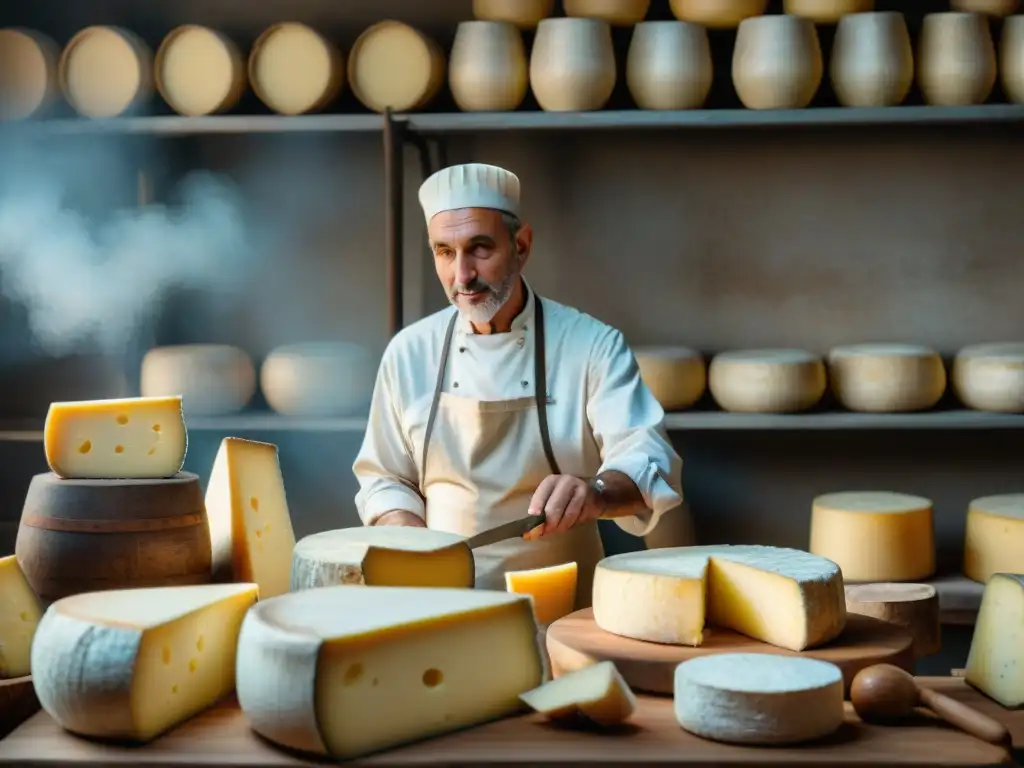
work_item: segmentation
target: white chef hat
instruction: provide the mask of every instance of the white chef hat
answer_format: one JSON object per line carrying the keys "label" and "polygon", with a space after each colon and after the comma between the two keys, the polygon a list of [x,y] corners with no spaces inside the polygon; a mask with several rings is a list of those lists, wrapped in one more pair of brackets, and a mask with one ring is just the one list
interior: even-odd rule
{"label": "white chef hat", "polygon": [[444,211],[465,208],[491,208],[519,216],[520,182],[516,175],[497,166],[473,163],[447,167],[433,174],[422,183],[419,192],[419,200],[424,212],[427,223],[437,214]]}

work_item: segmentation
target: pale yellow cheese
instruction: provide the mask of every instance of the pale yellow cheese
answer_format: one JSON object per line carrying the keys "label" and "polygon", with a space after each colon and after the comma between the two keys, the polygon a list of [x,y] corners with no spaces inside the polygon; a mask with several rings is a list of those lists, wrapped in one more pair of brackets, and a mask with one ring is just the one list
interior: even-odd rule
{"label": "pale yellow cheese", "polygon": [[970,346],[960,350],[954,359],[951,378],[958,398],[969,408],[985,411],[1013,413],[1024,412],[1024,343],[996,343]]}
{"label": "pale yellow cheese", "polygon": [[147,398],[131,398],[51,403],[44,426],[44,449],[48,465],[53,472],[63,479],[158,478],[171,477],[182,469],[187,451],[187,435],[180,396]]}
{"label": "pale yellow cheese", "polygon": [[965,676],[967,682],[1005,707],[1014,708],[1024,705],[1024,575],[996,573],[986,584],[974,631],[966,665]]}
{"label": "pale yellow cheese", "polygon": [[446,64],[443,54],[435,42],[411,26],[392,20],[386,20],[372,26],[364,31],[355,42],[349,59],[348,74],[353,92],[363,105],[376,112],[384,112],[388,107],[397,112],[409,111],[419,108],[432,99],[444,83]]}
{"label": "pale yellow cheese", "polygon": [[274,349],[266,357],[260,370],[260,385],[270,407],[278,413],[298,417],[326,417],[347,415],[356,412],[366,413],[372,395],[378,362],[367,348],[357,344],[342,342],[309,342],[285,345]]}
{"label": "pale yellow cheese", "polygon": [[140,386],[142,396],[164,396],[181,395],[185,416],[227,414],[242,410],[253,397],[256,387],[256,375],[254,363],[247,353],[235,346],[216,344],[189,344],[153,348],[147,352],[142,360]]}
{"label": "pale yellow cheese", "polygon": [[823,361],[815,354],[800,349],[765,349],[761,350],[742,350],[723,352],[712,359],[708,375],[709,388],[716,402],[725,410],[736,412],[795,412],[805,410],[817,404],[826,390],[826,375]]}
{"label": "pale yellow cheese", "polygon": [[546,674],[530,598],[501,591],[338,586],[297,592],[260,602],[246,617],[239,640],[237,695],[246,719],[257,733],[288,748],[339,758],[352,758],[514,714],[522,706],[518,696],[541,685]]}
{"label": "pale yellow cheese", "polygon": [[752,545],[724,545],[659,549],[615,555],[604,559],[596,567],[593,596],[594,621],[605,631],[635,639],[668,644],[701,646],[705,624],[729,629],[773,645],[798,651],[824,644],[841,634],[847,620],[843,578],[839,567],[830,560],[798,550]]}
{"label": "pale yellow cheese", "polygon": [[910,581],[928,578],[935,572],[935,550],[932,501],[922,497],[884,491],[832,492],[815,498],[812,505],[809,552],[830,559],[840,566],[845,581],[873,582]]}
{"label": "pale yellow cheese", "polygon": [[829,372],[835,397],[848,410],[863,412],[907,412],[923,410],[933,407],[941,398],[945,390],[947,379],[943,361],[936,351],[926,346],[902,344],[863,344],[835,347],[829,354]]}
{"label": "pale yellow cheese", "polygon": [[254,91],[269,108],[282,115],[297,115],[318,110],[331,101],[344,84],[344,70],[340,51],[314,29],[300,23],[290,22],[275,25],[264,31],[254,44],[249,62],[249,75]]}
{"label": "pale yellow cheese", "polygon": [[642,380],[666,411],[682,410],[693,406],[705,392],[707,378],[707,371],[703,356],[698,352],[690,349],[678,347],[641,347],[633,350]]}
{"label": "pale yellow cheese", "polygon": [[624,722],[634,714],[636,707],[636,698],[612,661],[602,661],[558,678],[520,696],[521,700],[534,710],[553,720],[568,720],[581,716],[599,725],[612,725]]}
{"label": "pale yellow cheese", "polygon": [[211,536],[213,571],[216,578],[258,583],[262,598],[279,595],[289,591],[290,570],[295,539],[276,445],[230,437],[223,440],[216,456],[207,488],[205,499]]}
{"label": "pale yellow cheese", "polygon": [[464,537],[451,533],[423,528],[387,526],[371,526],[333,530],[307,536],[295,545],[292,562],[291,591],[343,584],[377,586],[472,588],[475,580],[474,557]]}
{"label": "pale yellow cheese", "polygon": [[651,5],[651,0],[563,0],[563,7],[566,16],[573,17],[596,18],[616,27],[631,27],[643,21]]}
{"label": "pale yellow cheese", "polygon": [[966,524],[963,572],[970,579],[984,584],[995,573],[1024,573],[1024,494],[1005,494],[978,498],[970,501]]}
{"label": "pale yellow cheese", "polygon": [[791,15],[809,19],[817,24],[836,24],[843,16],[847,15],[871,12],[874,5],[874,0],[784,0],[784,13]]}
{"label": "pale yellow cheese", "polygon": [[51,39],[35,31],[14,28],[0,29],[0,120],[18,120],[36,115],[52,103],[56,81],[56,71],[59,49]]}
{"label": "pale yellow cheese", "polygon": [[26,676],[31,674],[30,651],[33,638],[43,612],[41,603],[22,572],[15,555],[0,558],[0,678],[6,679]]}
{"label": "pale yellow cheese", "polygon": [[763,14],[768,4],[767,0],[670,0],[670,7],[673,14],[679,20],[686,21],[710,28],[736,28],[743,19]]}
{"label": "pale yellow cheese", "polygon": [[71,596],[52,603],[41,620],[31,650],[33,683],[42,708],[62,727],[79,735],[144,743],[208,708],[231,692],[235,684],[236,647],[243,617],[259,596],[255,584],[220,584],[95,592]]}
{"label": "pale yellow cheese", "polygon": [[242,93],[245,80],[245,69],[238,50],[231,40],[211,29],[196,25],[184,25],[173,30],[164,38],[156,55],[156,77],[162,96],[177,113],[190,116],[206,115],[221,111],[233,105]]}
{"label": "pale yellow cheese", "polygon": [[575,604],[577,587],[577,563],[572,562],[538,569],[515,571],[506,571],[505,576],[507,591],[532,596],[538,622],[543,625],[549,624],[572,612]]}
{"label": "pale yellow cheese", "polygon": [[473,0],[473,15],[475,19],[510,23],[523,30],[535,29],[541,20],[551,15],[554,9],[554,0]]}
{"label": "pale yellow cheese", "polygon": [[69,42],[63,52],[60,66],[61,83],[65,96],[72,107],[81,115],[92,118],[107,118],[124,114],[150,94],[152,86],[152,67],[151,54],[139,38],[126,30],[108,26],[93,26],[82,30]]}

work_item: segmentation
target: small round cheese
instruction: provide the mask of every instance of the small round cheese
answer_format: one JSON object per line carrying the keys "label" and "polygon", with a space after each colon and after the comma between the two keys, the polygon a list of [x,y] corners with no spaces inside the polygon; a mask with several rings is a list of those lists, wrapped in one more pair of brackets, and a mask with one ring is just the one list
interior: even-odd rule
{"label": "small round cheese", "polygon": [[874,5],[874,0],[784,0],[784,12],[787,14],[806,18],[818,24],[836,24],[843,16],[853,14],[871,12]]}
{"label": "small round cheese", "polygon": [[473,14],[475,19],[506,22],[513,24],[521,29],[535,29],[541,20],[550,16],[554,9],[554,0],[473,0]]}
{"label": "small round cheese", "polygon": [[445,82],[446,63],[443,52],[435,42],[414,28],[400,22],[391,20],[381,22],[365,30],[356,41],[351,52],[348,67],[348,75],[354,94],[363,105],[376,112],[383,112],[389,107],[398,113],[423,108],[438,92]]}
{"label": "small round cheese", "polygon": [[767,0],[670,0],[670,7],[673,14],[677,19],[694,23],[710,28],[724,29],[737,27],[744,19],[764,14],[768,4]]}
{"label": "small round cheese", "polygon": [[812,507],[809,551],[834,562],[840,566],[845,581],[870,582],[911,581],[930,577],[935,572],[935,554],[932,501],[922,497],[884,491],[832,492],[815,498]]}
{"label": "small round cheese", "polygon": [[171,31],[163,40],[156,54],[155,66],[158,89],[165,100],[177,113],[190,116],[206,115],[226,110],[236,103],[244,91],[246,74],[241,55],[233,42],[216,31],[197,25],[185,25]]}
{"label": "small round cheese", "polygon": [[68,102],[79,114],[92,118],[106,118],[118,116],[130,110],[149,96],[152,88],[152,65],[151,54],[143,42],[127,30],[106,26],[93,26],[82,30],[67,44],[61,57],[60,74],[62,89]]}
{"label": "small round cheese", "polygon": [[679,347],[641,347],[634,351],[642,379],[645,384],[666,411],[682,410],[690,407],[704,394],[707,378],[706,365],[701,354],[695,350]]}
{"label": "small round cheese", "polygon": [[974,499],[969,505],[966,525],[963,572],[969,578],[977,582],[985,583],[994,573],[1024,573],[1024,494],[1005,494]]}
{"label": "small round cheese", "polygon": [[725,410],[735,412],[774,413],[795,412],[809,409],[818,403],[826,390],[826,376],[824,364],[819,356],[800,349],[767,349],[763,350],[744,350],[724,352],[714,357],[709,368],[709,387],[716,402]]}
{"label": "small round cheese", "polygon": [[969,408],[977,410],[1010,413],[1024,413],[1024,343],[996,343],[969,346],[961,350],[954,359],[951,378],[958,398]]}
{"label": "small round cheese", "polygon": [[869,412],[905,412],[931,409],[941,398],[946,388],[946,373],[942,359],[936,351],[926,346],[899,344],[862,344],[837,347],[829,353],[829,371],[835,396],[844,407],[852,411]]}
{"label": "small round cheese", "polygon": [[260,376],[261,389],[270,407],[279,413],[291,416],[324,417],[346,415],[368,407],[376,376],[376,361],[368,349],[355,344],[340,342],[315,342],[282,346],[272,351],[262,365]]}
{"label": "small round cheese", "polygon": [[255,366],[248,354],[234,346],[215,344],[190,344],[155,348],[148,351],[142,361],[140,388],[144,397],[181,395],[183,412],[187,415],[220,415],[238,412],[248,405],[255,392],[256,382]]}
{"label": "small round cheese", "polygon": [[17,120],[33,116],[45,109],[52,101],[54,96],[59,49],[51,39],[36,32],[24,29],[9,28],[0,30],[0,120]]}
{"label": "small round cheese", "polygon": [[282,115],[298,115],[316,111],[323,108],[334,99],[343,87],[345,81],[343,57],[339,50],[313,29],[303,24],[291,22],[274,25],[263,32],[254,44],[249,59],[249,77],[254,91],[263,103],[272,110]]}
{"label": "small round cheese", "polygon": [[674,686],[674,707],[677,720],[684,729],[702,737],[721,742],[754,745],[781,745],[809,741],[829,735],[840,727],[844,718],[844,689],[842,673],[836,665],[817,660],[762,654],[737,654],[727,653],[700,657],[682,663],[676,668]]}
{"label": "small round cheese", "polygon": [[563,0],[563,5],[566,16],[573,17],[593,18],[604,21],[613,26],[622,27],[631,27],[643,21],[647,14],[651,4],[650,0]]}

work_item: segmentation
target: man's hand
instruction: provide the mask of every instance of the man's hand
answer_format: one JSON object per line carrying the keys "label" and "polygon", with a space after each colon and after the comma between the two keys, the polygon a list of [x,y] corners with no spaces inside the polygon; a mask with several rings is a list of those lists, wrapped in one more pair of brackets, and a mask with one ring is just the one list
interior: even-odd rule
{"label": "man's hand", "polygon": [[396,526],[415,527],[426,528],[425,521],[415,514],[404,510],[391,510],[380,516],[374,523],[375,526]]}
{"label": "man's hand", "polygon": [[597,520],[601,515],[603,510],[596,493],[586,480],[568,475],[549,475],[539,485],[530,502],[528,513],[532,515],[545,514],[545,523],[524,534],[524,539],[533,540],[548,535],[567,531],[575,526]]}

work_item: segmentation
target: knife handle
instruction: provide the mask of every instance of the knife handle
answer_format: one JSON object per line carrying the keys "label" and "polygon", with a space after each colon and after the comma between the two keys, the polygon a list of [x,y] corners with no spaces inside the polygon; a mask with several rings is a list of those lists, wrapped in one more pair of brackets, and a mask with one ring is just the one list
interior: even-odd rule
{"label": "knife handle", "polygon": [[539,515],[537,515],[535,520],[531,521],[526,528],[524,534],[544,524],[546,520],[545,512],[544,514],[543,510]]}

